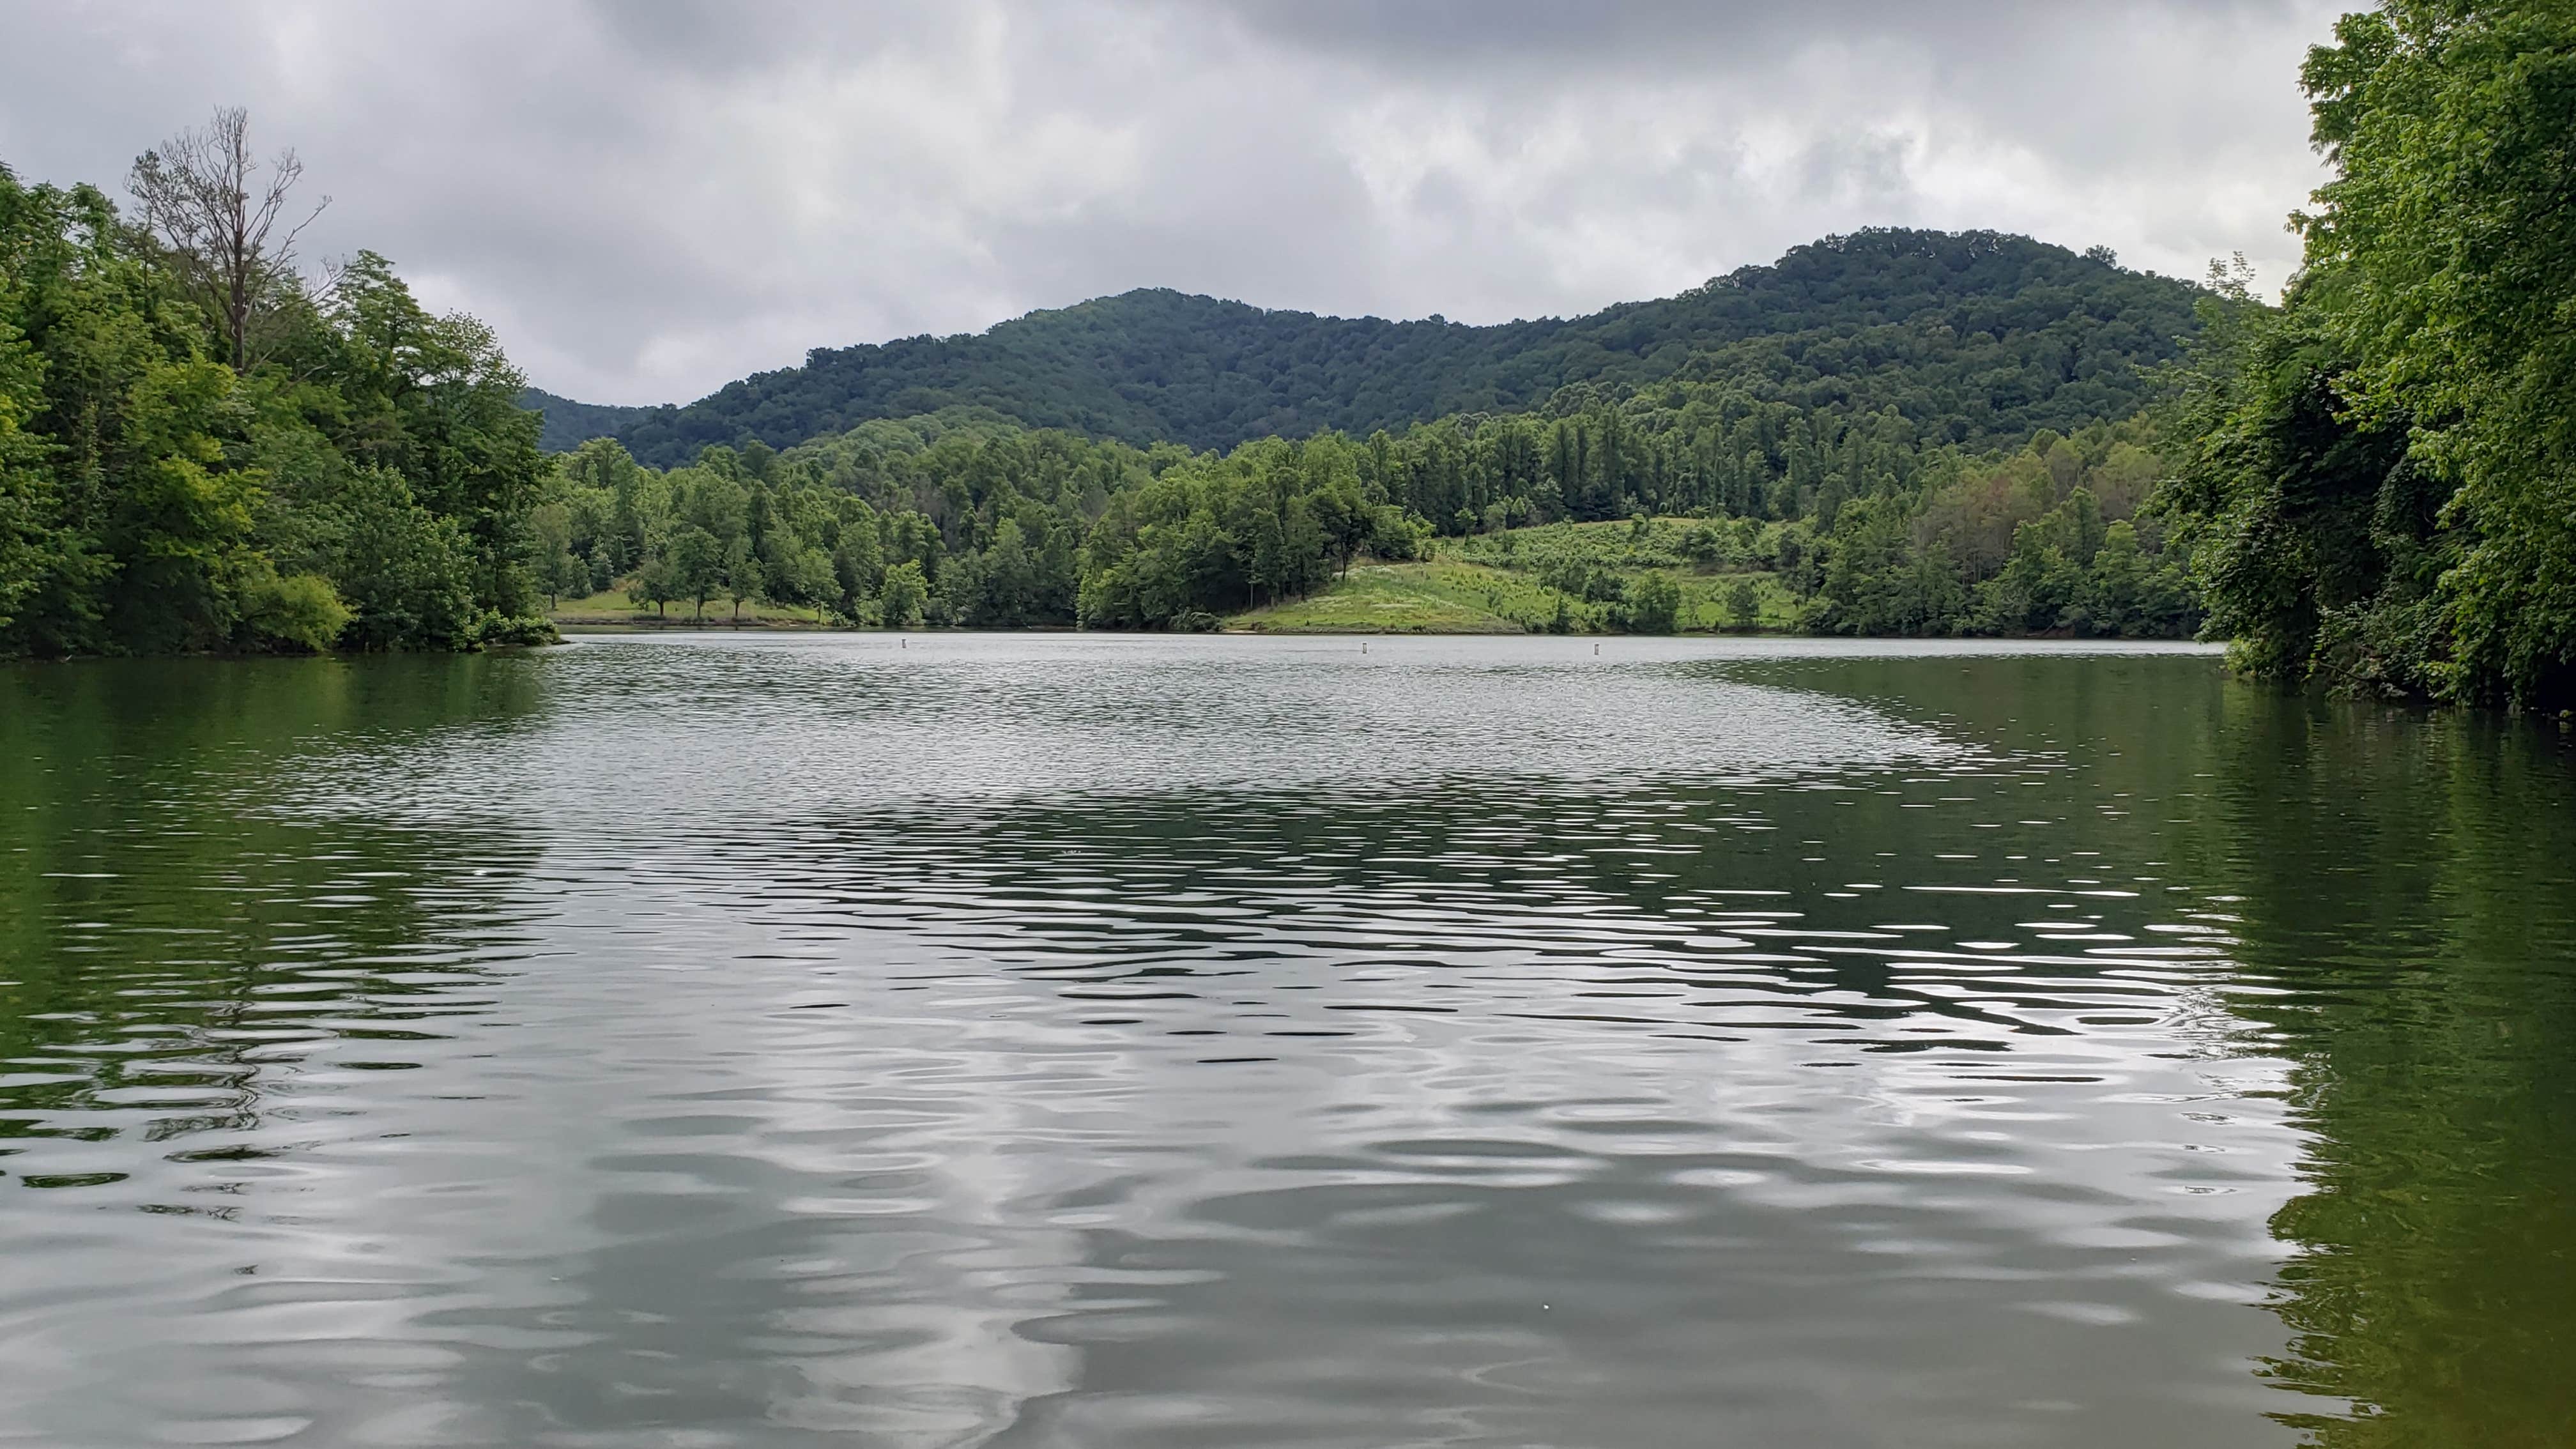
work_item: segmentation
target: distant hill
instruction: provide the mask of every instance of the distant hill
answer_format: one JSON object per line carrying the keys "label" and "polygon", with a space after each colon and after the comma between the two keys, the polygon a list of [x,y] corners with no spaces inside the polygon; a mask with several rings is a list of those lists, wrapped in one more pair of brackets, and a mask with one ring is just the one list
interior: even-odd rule
{"label": "distant hill", "polygon": [[540,446],[551,452],[567,451],[592,438],[612,435],[668,409],[645,406],[625,406],[582,403],[531,387],[522,391],[518,401],[523,408],[540,413],[544,420]]}
{"label": "distant hill", "polygon": [[2195,326],[2192,284],[2118,268],[2110,258],[2006,234],[1876,229],[1800,246],[1771,266],[1748,266],[1673,298],[1617,305],[1589,316],[1487,325],[1324,317],[1160,290],[1141,290],[1017,318],[979,334],[812,351],[803,366],[754,375],[682,408],[588,408],[555,400],[546,408],[550,448],[580,432],[617,436],[641,461],[669,467],[709,444],[760,440],[781,448],[870,420],[976,405],[1040,426],[1145,444],[1169,438],[1202,449],[1336,428],[1358,434],[1449,414],[1533,407],[1572,383],[1617,389],[1675,379],[1729,383],[1753,397],[1837,410],[1894,408],[1956,442],[2001,443],[2134,413],[2153,392],[2147,370],[2173,357]]}

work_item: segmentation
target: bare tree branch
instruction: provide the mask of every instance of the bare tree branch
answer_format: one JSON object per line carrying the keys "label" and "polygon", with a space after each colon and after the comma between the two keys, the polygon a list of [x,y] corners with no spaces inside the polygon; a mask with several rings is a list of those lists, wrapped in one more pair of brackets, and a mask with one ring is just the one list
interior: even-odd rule
{"label": "bare tree branch", "polygon": [[182,132],[137,159],[128,182],[146,225],[169,251],[180,275],[217,320],[235,370],[247,370],[261,358],[278,291],[302,296],[303,282],[295,262],[295,245],[302,232],[330,204],[327,196],[271,246],[271,239],[304,167],[291,148],[272,157],[264,181],[256,178],[261,166],[250,150],[246,109],[230,107],[216,110],[205,128]]}

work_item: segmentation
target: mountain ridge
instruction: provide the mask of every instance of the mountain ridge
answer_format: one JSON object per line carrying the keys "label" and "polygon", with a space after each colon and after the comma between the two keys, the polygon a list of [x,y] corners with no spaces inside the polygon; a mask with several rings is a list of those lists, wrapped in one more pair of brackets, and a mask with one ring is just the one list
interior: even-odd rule
{"label": "mountain ridge", "polygon": [[1626,390],[1672,381],[1726,383],[1752,397],[1836,410],[1894,409],[1963,443],[1993,444],[2133,413],[2154,393],[2152,374],[2196,328],[2194,284],[2119,268],[2111,257],[1993,231],[1946,232],[1880,228],[1824,238],[1667,298],[1618,303],[1594,313],[1486,324],[1337,317],[1147,287],[1026,314],[976,333],[811,350],[802,364],[751,375],[684,406],[625,408],[581,404],[531,390],[551,449],[611,435],[646,463],[676,465],[710,444],[789,446],[873,420],[978,405],[1038,426],[1133,442],[1224,448],[1266,434],[1365,433],[1447,415],[1538,408],[1566,387]]}
{"label": "mountain ridge", "polygon": [[619,429],[659,413],[665,405],[624,405],[583,403],[530,385],[522,390],[517,400],[522,408],[539,414],[543,421],[539,445],[546,452],[565,452],[594,437],[613,436]]}

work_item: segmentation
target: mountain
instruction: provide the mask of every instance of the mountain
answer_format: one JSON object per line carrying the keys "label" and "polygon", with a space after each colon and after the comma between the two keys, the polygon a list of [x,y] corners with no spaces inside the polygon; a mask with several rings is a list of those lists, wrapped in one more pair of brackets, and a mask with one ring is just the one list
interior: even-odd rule
{"label": "mountain", "polygon": [[548,452],[565,452],[592,438],[613,435],[666,409],[647,406],[625,406],[582,403],[531,387],[523,390],[518,399],[520,407],[539,413],[543,419],[540,446]]}
{"label": "mountain", "polygon": [[2173,357],[2195,326],[2194,285],[2119,268],[2111,258],[1999,233],[1875,229],[1797,247],[1772,266],[1748,266],[1673,298],[1623,304],[1587,316],[1490,325],[1330,317],[1147,289],[1009,320],[983,333],[811,351],[803,366],[753,375],[683,408],[548,410],[548,446],[587,427],[619,438],[640,460],[665,467],[689,460],[706,444],[760,440],[781,448],[865,422],[962,406],[985,407],[1032,425],[1145,444],[1165,439],[1215,449],[1264,435],[1302,436],[1333,428],[1359,434],[1444,415],[1532,407],[1574,383],[1616,390],[1675,380],[1723,382],[1754,398],[1838,411],[1896,410],[1959,443],[1999,444],[2134,413],[2155,391],[2149,370]]}

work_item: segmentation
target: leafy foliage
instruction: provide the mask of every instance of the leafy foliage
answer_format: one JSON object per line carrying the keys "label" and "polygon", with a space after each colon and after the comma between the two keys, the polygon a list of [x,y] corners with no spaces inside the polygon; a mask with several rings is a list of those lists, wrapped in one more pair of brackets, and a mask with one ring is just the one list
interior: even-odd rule
{"label": "leafy foliage", "polygon": [[2194,357],[2179,430],[2192,441],[2170,505],[2197,536],[2215,628],[2236,636],[2242,663],[2263,676],[2321,680],[2350,691],[2563,709],[2576,705],[2576,205],[2576,11],[2549,0],[2396,0],[2340,22],[2335,43],[2312,51],[2304,73],[2319,143],[2337,173],[2302,217],[2306,263],[2277,312],[2238,295],[2207,303],[2214,323]]}
{"label": "leafy foliage", "polygon": [[[491,638],[543,636],[525,566],[527,514],[546,468],[534,418],[514,405],[522,383],[480,323],[427,313],[381,257],[361,252],[325,292],[309,293],[266,257],[245,256],[235,266],[257,282],[256,307],[182,268],[169,242],[126,226],[95,187],[28,186],[0,167],[0,655],[195,650],[458,647]],[[244,370],[209,355],[244,356]]]}
{"label": "leafy foliage", "polygon": [[957,413],[873,424],[793,450],[707,448],[693,465],[665,472],[641,466],[614,441],[594,440],[566,458],[548,504],[566,519],[558,571],[582,570],[598,588],[624,578],[638,603],[660,610],[725,597],[830,609],[853,621],[889,625],[1168,627],[1303,593],[1357,556],[1413,557],[1428,529],[1360,484],[1361,447],[1344,439],[1254,443],[1223,457],[1164,446],[1150,453],[1057,432],[1030,432],[980,413]]}

